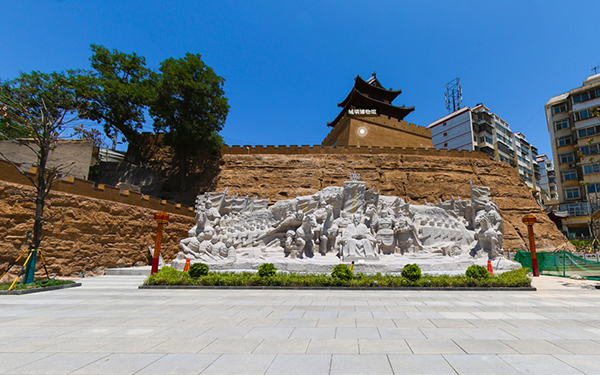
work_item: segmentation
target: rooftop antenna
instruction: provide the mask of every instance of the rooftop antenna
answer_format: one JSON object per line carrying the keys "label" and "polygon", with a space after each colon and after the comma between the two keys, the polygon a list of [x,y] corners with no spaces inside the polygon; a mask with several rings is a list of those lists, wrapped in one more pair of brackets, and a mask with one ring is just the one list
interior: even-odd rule
{"label": "rooftop antenna", "polygon": [[449,113],[453,113],[461,108],[462,94],[462,89],[459,83],[460,79],[456,77],[454,80],[446,84],[446,91],[445,96],[446,108],[448,109]]}
{"label": "rooftop antenna", "polygon": [[600,69],[600,65],[598,65],[593,67],[592,66],[591,71],[595,72],[593,73],[595,74],[593,75],[598,74],[598,70]]}

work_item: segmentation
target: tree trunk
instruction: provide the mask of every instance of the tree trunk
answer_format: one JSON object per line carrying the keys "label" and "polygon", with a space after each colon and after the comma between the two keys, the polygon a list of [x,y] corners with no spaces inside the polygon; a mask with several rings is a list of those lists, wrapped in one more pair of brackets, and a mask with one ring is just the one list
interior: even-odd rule
{"label": "tree trunk", "polygon": [[182,194],[185,192],[186,188],[186,170],[187,172],[186,153],[184,152],[180,152],[179,157],[179,161],[180,167],[179,165],[180,179],[180,190]]}

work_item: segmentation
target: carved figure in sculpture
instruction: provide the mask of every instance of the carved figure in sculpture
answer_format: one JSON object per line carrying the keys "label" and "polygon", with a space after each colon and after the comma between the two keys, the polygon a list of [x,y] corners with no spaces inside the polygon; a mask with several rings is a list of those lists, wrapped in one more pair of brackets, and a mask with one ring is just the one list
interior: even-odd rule
{"label": "carved figure in sculpture", "polygon": [[[415,233],[415,228],[413,223],[411,219],[403,215],[399,215],[397,219],[397,225],[395,229],[396,238],[397,242],[397,246],[401,253],[412,253],[417,252],[419,248],[415,247],[415,243],[418,239]],[[423,219],[420,224],[425,225],[426,223]]]}
{"label": "carved figure in sculpture", "polygon": [[328,243],[329,239],[328,231],[333,223],[333,206],[327,204],[323,207],[315,211],[314,218],[316,225],[314,232],[314,237],[316,241],[319,245],[319,252],[323,255],[325,255],[329,249]]}
{"label": "carved figure in sculpture", "polygon": [[237,256],[236,255],[235,247],[233,245],[233,240],[230,238],[229,237],[226,241],[225,245],[226,249],[226,256],[228,260],[236,260]]}
{"label": "carved figure in sculpture", "polygon": [[365,224],[362,223],[361,215],[355,213],[352,218],[352,222],[346,228],[343,233],[342,240],[342,258],[353,257],[365,258],[370,257],[376,257],[375,250],[376,242],[377,240],[371,235],[370,231]]}
{"label": "carved figure in sculpture", "polygon": [[344,231],[351,222],[351,220],[348,216],[348,213],[345,211],[341,211],[339,217],[335,219],[332,224],[332,228],[336,228],[336,237],[334,241],[334,245],[333,250],[340,254],[341,254],[342,237]]}
{"label": "carved figure in sculpture", "polygon": [[479,211],[476,216],[474,221],[476,226],[479,225],[479,229],[476,233],[476,235],[478,242],[476,247],[473,252],[474,253],[480,250],[488,254],[489,259],[493,259],[497,257],[502,248],[503,234],[501,230],[502,223],[502,219],[498,213],[493,208],[489,201],[485,206],[484,210]]}
{"label": "carved figure in sculpture", "polygon": [[[193,236],[187,238],[180,241],[181,253],[189,258],[194,258],[199,255],[199,248],[200,242],[197,236]],[[203,234],[201,232],[198,236],[202,235],[203,240]]]}
{"label": "carved figure in sculpture", "polygon": [[314,241],[314,234],[312,229],[316,227],[316,223],[313,218],[309,215],[304,215],[300,226],[296,231],[296,239],[299,240],[302,246],[300,247],[299,252],[301,256],[304,255],[309,257],[313,257]]}
{"label": "carved figure in sculpture", "polygon": [[379,246],[380,252],[384,254],[390,254],[394,252],[394,247],[395,243],[394,238],[394,233],[395,221],[389,215],[387,210],[383,209],[380,214],[380,217],[374,221],[372,229],[374,229]]}

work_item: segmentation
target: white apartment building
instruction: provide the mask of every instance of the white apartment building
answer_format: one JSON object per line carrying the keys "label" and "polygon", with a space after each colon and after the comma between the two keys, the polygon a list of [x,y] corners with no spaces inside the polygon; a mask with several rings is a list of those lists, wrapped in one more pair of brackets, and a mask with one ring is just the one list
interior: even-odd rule
{"label": "white apartment building", "polygon": [[536,160],[540,168],[540,196],[543,202],[547,206],[554,206],[559,203],[558,198],[556,179],[555,171],[553,162],[546,154],[538,155]]}
{"label": "white apartment building", "polygon": [[428,127],[431,131],[433,145],[437,149],[452,149],[478,151],[490,154],[490,157],[498,161],[509,163],[518,173],[532,191],[536,192],[540,191],[540,179],[539,166],[536,160],[537,156],[537,148],[530,144],[522,133],[513,133],[507,123],[481,103],[472,108],[465,107],[429,124]]}
{"label": "white apartment building", "polygon": [[569,212],[569,217],[563,221],[563,229],[578,235],[589,235],[589,228],[590,216],[597,210],[600,193],[600,119],[592,115],[592,110],[600,106],[600,73],[589,77],[583,82],[582,86],[563,94],[552,97],[545,105],[545,109],[548,129],[552,143],[553,160],[556,170],[557,192],[561,210]]}

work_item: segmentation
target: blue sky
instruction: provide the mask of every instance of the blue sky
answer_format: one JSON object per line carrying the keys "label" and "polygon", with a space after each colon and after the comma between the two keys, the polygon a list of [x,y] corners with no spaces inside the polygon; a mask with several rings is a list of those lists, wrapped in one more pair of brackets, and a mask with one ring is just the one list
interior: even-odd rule
{"label": "blue sky", "polygon": [[600,62],[597,23],[600,7],[599,1],[325,1],[84,1],[21,1],[3,0],[0,33],[3,37],[0,53],[0,79],[13,79],[21,72],[40,71],[47,72],[89,67],[90,44],[99,44],[125,52],[134,52],[145,57],[150,68],[157,69],[160,62],[170,57],[181,58],[188,52],[201,54],[204,61],[226,80],[225,89],[231,108],[222,134],[227,144],[276,145],[318,145],[329,132],[327,125],[339,112],[337,105],[349,93],[357,73],[367,80],[374,70],[384,87],[404,90],[394,103],[417,108],[405,120],[424,126],[448,113],[444,103],[445,84],[459,76],[463,90],[463,105],[472,106],[481,102],[509,123],[513,131],[520,131],[543,153],[552,154],[543,107],[549,98],[579,86]]}

